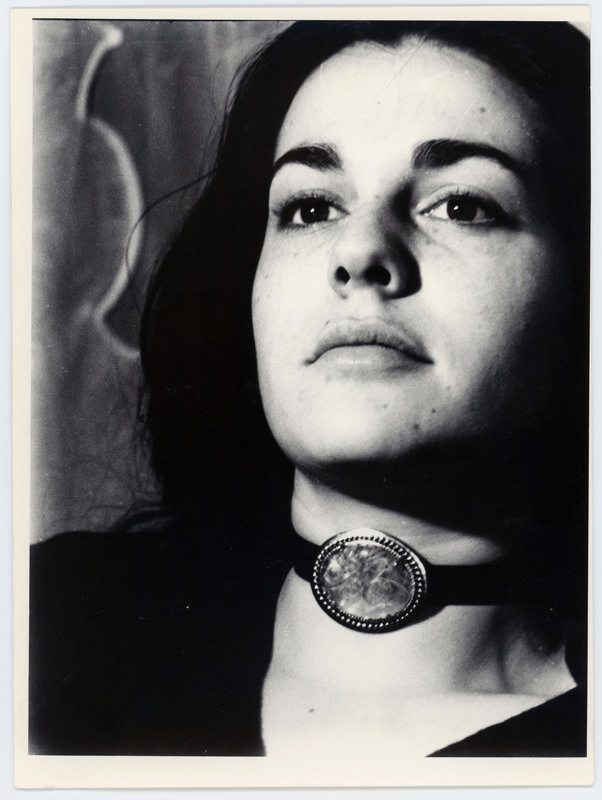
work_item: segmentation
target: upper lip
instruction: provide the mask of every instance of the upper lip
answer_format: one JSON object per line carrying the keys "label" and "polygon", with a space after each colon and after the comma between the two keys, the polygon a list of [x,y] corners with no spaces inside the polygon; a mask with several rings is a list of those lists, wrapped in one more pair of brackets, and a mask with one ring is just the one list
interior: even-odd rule
{"label": "upper lip", "polygon": [[417,336],[397,323],[393,323],[383,319],[364,319],[346,318],[346,319],[328,321],[308,362],[312,363],[316,361],[326,352],[338,347],[369,345],[378,345],[397,350],[407,356],[423,363],[432,363],[422,343]]}

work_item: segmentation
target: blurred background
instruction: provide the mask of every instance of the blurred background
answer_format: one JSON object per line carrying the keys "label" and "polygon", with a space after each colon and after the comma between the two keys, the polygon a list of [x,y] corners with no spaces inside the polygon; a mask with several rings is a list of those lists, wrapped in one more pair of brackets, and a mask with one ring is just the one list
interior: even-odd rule
{"label": "blurred background", "polygon": [[199,179],[210,167],[230,87],[239,65],[288,23],[251,21],[153,21],[37,20],[34,24],[33,348],[32,387],[32,541],[37,541],[67,529],[105,530],[126,512],[156,501],[159,494],[148,463],[137,339],[145,289],[153,269],[199,190]]}

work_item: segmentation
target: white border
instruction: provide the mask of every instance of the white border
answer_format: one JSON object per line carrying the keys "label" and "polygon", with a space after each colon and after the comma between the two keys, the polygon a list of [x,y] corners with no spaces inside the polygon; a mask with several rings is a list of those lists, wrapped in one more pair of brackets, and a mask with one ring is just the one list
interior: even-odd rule
{"label": "white border", "polygon": [[[125,758],[54,758],[39,756],[24,756],[20,752],[17,762],[17,776],[21,785],[54,786],[99,786],[97,768],[105,776],[104,785],[116,787],[167,786],[325,786],[333,783],[327,769],[305,764],[276,765],[269,759]],[[483,767],[489,786],[496,779],[503,785],[552,785],[566,782],[573,768],[573,759],[429,759],[408,767],[406,778],[426,786],[483,786]],[[74,10],[76,5],[66,3],[61,10],[36,2],[36,9],[24,15],[28,18],[69,16],[127,18],[195,18],[238,19],[235,6],[200,9],[183,4],[175,9],[148,8],[137,2],[126,8],[108,6]],[[464,18],[479,19],[524,19],[568,19],[580,25],[587,24],[588,7],[580,4],[557,6],[501,6],[467,3],[459,10]],[[14,507],[15,531],[19,532],[15,544],[15,595],[20,626],[23,618],[23,597],[27,597],[23,579],[27,537],[23,536],[28,499],[20,493]],[[20,401],[14,404],[15,468],[15,487],[28,486],[28,465],[21,455],[28,452],[28,407]],[[347,786],[383,786],[398,781],[398,772],[390,773],[390,765],[346,765],[341,765]],[[13,149],[13,177],[14,187],[20,187],[13,199],[13,215],[24,220],[28,193],[23,187],[31,187],[31,169],[18,147]],[[245,3],[237,8],[259,19],[315,18],[320,12],[316,7],[280,8],[265,3],[261,9]],[[442,18],[451,10],[439,4],[405,7],[402,13],[424,18]],[[535,791],[543,797],[575,796],[588,789],[517,789],[512,790],[512,797],[532,796]],[[29,262],[31,237],[21,235],[21,226],[18,235],[14,235],[15,266]],[[13,741],[8,718],[8,733],[1,732],[0,747],[9,765],[2,773],[3,778],[13,772],[9,762]],[[15,314],[14,346],[24,337],[29,340],[29,317]],[[13,362],[16,387],[29,375],[29,362],[20,358],[20,352]],[[17,687],[23,687],[22,644],[17,648],[15,676]],[[370,7],[369,17],[395,16],[395,6]],[[98,797],[98,792],[60,792],[50,792],[50,797]],[[16,290],[27,290],[29,277],[16,269],[13,278]],[[2,796],[40,797],[32,792],[15,792],[10,786],[5,790],[2,781]],[[0,317],[8,327],[9,315],[7,284],[1,294],[5,313]],[[423,798],[440,797],[440,793],[415,789],[403,793]],[[108,791],[111,797],[149,797],[148,793]],[[346,7],[346,16],[366,17],[366,10],[358,7]],[[37,776],[34,784],[24,777],[35,760]],[[599,283],[593,270],[594,304],[598,307]],[[7,477],[3,487],[9,484],[10,466],[5,458],[1,463]],[[466,791],[445,791],[445,797],[466,797]],[[9,576],[2,585],[10,587],[10,556],[4,561]],[[14,742],[20,751],[22,731],[17,727]],[[599,174],[594,146],[594,185]],[[4,526],[4,538],[10,548],[9,525]],[[19,105],[31,109],[31,103],[26,104],[19,89]],[[3,685],[11,686],[10,664]],[[326,15],[335,15],[337,7],[321,10]],[[176,796],[170,792],[153,793],[153,797]],[[599,204],[594,192],[593,220]],[[10,642],[10,617],[4,639]],[[594,229],[594,260],[598,251]],[[594,321],[594,344],[599,340]],[[7,403],[0,406],[7,419]],[[489,792],[481,789],[476,791],[480,797]],[[10,507],[10,499],[6,496],[4,507]],[[1,276],[8,282],[8,269]],[[65,778],[65,768],[72,776]],[[3,607],[10,608],[10,600]]]}

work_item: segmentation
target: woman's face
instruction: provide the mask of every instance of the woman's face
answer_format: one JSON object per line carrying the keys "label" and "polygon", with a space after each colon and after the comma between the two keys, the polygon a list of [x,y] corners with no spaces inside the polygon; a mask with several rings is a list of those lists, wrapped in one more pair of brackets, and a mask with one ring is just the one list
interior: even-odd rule
{"label": "woman's face", "polygon": [[253,313],[261,391],[267,417],[279,444],[296,465],[315,470],[348,463],[389,462],[426,447],[469,441],[527,427],[558,386],[566,356],[563,346],[568,279],[564,256],[546,205],[545,168],[538,156],[544,129],[533,103],[506,78],[480,60],[450,48],[407,41],[392,49],[360,43],[332,57],[310,76],[295,97],[280,132],[275,153],[269,220],[254,286]]}

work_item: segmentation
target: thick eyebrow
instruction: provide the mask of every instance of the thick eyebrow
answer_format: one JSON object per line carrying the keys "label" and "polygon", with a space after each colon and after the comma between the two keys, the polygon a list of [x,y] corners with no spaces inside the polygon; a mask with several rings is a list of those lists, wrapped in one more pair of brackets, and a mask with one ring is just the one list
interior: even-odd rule
{"label": "thick eyebrow", "polygon": [[[513,172],[524,181],[526,176],[524,167],[507,153],[489,144],[455,139],[436,139],[423,142],[414,148],[411,161],[413,169],[436,169],[451,166],[465,159],[478,157],[493,160],[505,168]],[[319,143],[292,148],[277,159],[273,168],[273,176],[286,164],[299,164],[323,171],[342,169],[343,163],[339,154],[331,145]]]}
{"label": "thick eyebrow", "polygon": [[426,141],[416,146],[412,155],[412,167],[415,169],[442,168],[450,166],[462,160],[477,157],[490,159],[495,161],[503,167],[513,172],[524,181],[526,176],[524,167],[507,153],[489,144],[452,139],[438,139]]}
{"label": "thick eyebrow", "polygon": [[286,164],[299,164],[323,171],[341,169],[343,165],[341,157],[333,147],[327,144],[313,144],[296,147],[286,152],[276,160],[273,169],[273,175]]}

